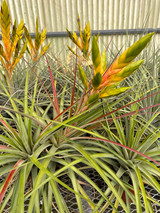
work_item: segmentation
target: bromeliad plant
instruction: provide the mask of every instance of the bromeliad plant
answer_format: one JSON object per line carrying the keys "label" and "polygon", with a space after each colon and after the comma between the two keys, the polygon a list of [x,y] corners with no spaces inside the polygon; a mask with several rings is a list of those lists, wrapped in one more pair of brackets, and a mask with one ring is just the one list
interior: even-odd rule
{"label": "bromeliad plant", "polygon": [[0,44],[0,60],[2,64],[3,68],[3,72],[6,79],[7,83],[9,87],[10,92],[14,91],[13,90],[13,72],[17,64],[23,56],[25,52],[27,47],[27,43],[23,43],[25,44],[21,45],[21,40],[23,35],[24,25],[23,21],[22,19],[20,23],[17,28],[17,26],[16,19],[15,21],[11,32],[10,33],[11,23],[11,18],[9,13],[9,9],[7,4],[5,0],[4,0],[1,7],[0,16],[0,23],[2,35],[2,40],[3,44],[4,45]]}
{"label": "bromeliad plant", "polygon": [[[32,41],[31,36],[26,26],[25,27],[22,19],[20,23],[17,27],[16,19],[15,21],[12,30],[12,32],[10,32],[11,24],[11,19],[8,6],[5,0],[4,0],[1,7],[0,16],[0,23],[2,34],[2,40],[3,44],[0,44],[0,60],[2,64],[3,68],[2,76],[4,75],[8,86],[9,88],[10,93],[13,93],[14,86],[13,77],[13,73],[16,66],[20,61],[26,51],[28,52],[34,65],[47,50],[48,50],[50,43],[45,45],[42,48],[42,44],[43,44],[46,37],[46,28],[40,33],[39,34],[38,27],[38,19],[37,17],[36,24],[36,31],[35,42]],[[22,42],[22,38],[24,32],[26,41]]]}
{"label": "bromeliad plant", "polygon": [[[70,38],[77,46],[83,54],[83,57],[87,60],[89,60],[89,55],[90,57],[91,51],[90,52],[89,48],[90,37],[91,33],[89,21],[86,25],[84,29],[83,33],[82,33],[80,21],[80,18],[77,19],[79,28],[80,40],[79,39],[76,33],[73,30],[73,33],[70,33],[68,29],[66,29],[68,34]],[[75,51],[70,47],[68,45],[69,50],[75,55],[77,55]],[[98,35],[97,38],[98,40]]]}
{"label": "bromeliad plant", "polygon": [[[159,131],[152,124],[158,113],[150,120],[146,121],[139,113],[145,110],[137,105],[141,100],[130,101],[128,104],[117,108],[122,102],[134,98],[127,94],[114,101],[107,100],[99,101],[100,98],[116,95],[125,91],[121,88],[116,88],[117,84],[133,73],[135,69],[139,67],[142,61],[136,62],[131,62],[148,43],[153,35],[149,34],[138,41],[128,49],[107,68],[105,52],[101,57],[96,38],[94,37],[92,43],[93,76],[89,82],[83,68],[79,67],[80,77],[83,83],[85,92],[81,95],[76,87],[77,83],[77,63],[75,69],[75,75],[72,89],[70,93],[66,85],[64,75],[53,67],[51,67],[46,57],[53,93],[49,92],[41,78],[36,75],[36,80],[34,90],[29,90],[29,69],[34,70],[29,64],[26,73],[26,78],[23,99],[18,99],[9,93],[2,81],[0,83],[2,96],[7,96],[10,102],[7,106],[0,105],[0,122],[1,126],[0,143],[0,177],[2,181],[0,185],[0,212],[4,212],[7,207],[9,212],[25,212],[26,208],[28,213],[38,212],[42,211],[46,213],[50,212],[54,210],[61,213],[70,213],[67,199],[64,195],[64,189],[74,197],[74,204],[77,205],[78,212],[84,213],[83,198],[87,203],[93,213],[103,213],[108,206],[112,207],[113,212],[119,212],[118,206],[121,206],[125,212],[130,213],[130,199],[135,204],[138,212],[142,212],[142,207],[145,207],[146,212],[153,212],[150,201],[158,204],[155,199],[150,197],[146,192],[144,188],[144,183],[151,185],[159,192],[160,188],[154,176],[160,177],[159,169],[160,161],[159,157],[160,151],[157,145],[157,139],[159,136]],[[86,170],[93,169],[97,171],[107,187],[105,192],[84,172]],[[81,50],[83,50],[85,58],[89,57],[89,27],[85,27],[86,31],[82,37],[81,33]],[[95,190],[99,197],[99,203],[95,202],[86,192],[83,187],[86,183]],[[56,72],[58,81],[54,81],[52,69]],[[71,185],[66,184],[63,178],[66,175]],[[140,201],[140,195],[142,195],[144,202],[144,206]],[[60,85],[63,89],[57,92]],[[29,46],[32,44],[28,36]],[[47,98],[43,101],[39,97]],[[76,43],[78,35],[74,40]],[[146,99],[149,97],[144,97],[141,99]],[[82,46],[87,43],[86,47]],[[57,84],[61,81],[61,85]],[[149,174],[144,171],[149,171]]]}
{"label": "bromeliad plant", "polygon": [[42,45],[44,42],[46,38],[46,32],[47,34],[46,28],[40,33],[39,34],[38,27],[38,17],[36,20],[36,30],[35,41],[33,42],[30,34],[26,26],[24,28],[25,37],[27,41],[28,45],[27,51],[29,54],[33,63],[35,63],[39,60],[41,56],[43,56],[48,49],[50,45],[50,42],[49,44],[45,44],[42,48]]}
{"label": "bromeliad plant", "polygon": [[[84,104],[88,105],[94,103],[99,99],[117,95],[126,91],[130,88],[126,87],[117,88],[120,82],[132,74],[135,70],[139,68],[143,62],[143,60],[139,60],[133,63],[133,61],[140,53],[148,43],[151,39],[154,33],[150,33],[142,38],[136,42],[130,47],[120,56],[107,68],[106,53],[104,50],[101,57],[101,55],[97,41],[97,37],[93,36],[92,45],[92,50],[90,51],[89,52],[90,33],[91,35],[89,24],[87,24],[82,34],[80,26],[80,22],[78,18],[78,20],[81,42],[79,41],[78,37],[74,31],[72,35],[67,29],[68,34],[71,39],[82,52],[85,59],[89,60],[90,52],[92,52],[92,59],[94,70],[93,76],[91,80],[91,85],[90,85],[85,72],[81,66],[79,66],[79,74],[84,87],[87,94],[86,103]],[[92,85],[92,89],[90,86]]]}

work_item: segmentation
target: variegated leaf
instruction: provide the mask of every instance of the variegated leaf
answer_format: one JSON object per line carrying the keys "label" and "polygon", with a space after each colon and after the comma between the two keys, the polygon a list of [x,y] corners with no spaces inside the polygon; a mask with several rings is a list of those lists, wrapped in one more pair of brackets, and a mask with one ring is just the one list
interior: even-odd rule
{"label": "variegated leaf", "polygon": [[115,62],[112,64],[112,68],[113,70],[116,69],[122,68],[129,64],[130,62],[134,60],[134,59],[145,47],[150,41],[152,37],[154,34],[154,32],[150,33],[144,36],[133,44],[133,45],[126,50],[122,54],[121,56],[117,58]]}

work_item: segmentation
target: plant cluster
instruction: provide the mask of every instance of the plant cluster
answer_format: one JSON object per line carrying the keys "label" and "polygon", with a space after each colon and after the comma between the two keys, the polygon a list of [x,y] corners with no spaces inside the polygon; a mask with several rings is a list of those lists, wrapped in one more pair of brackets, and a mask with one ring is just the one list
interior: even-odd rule
{"label": "plant cluster", "polygon": [[[160,184],[158,180],[160,176],[160,148],[159,144],[160,128],[158,124],[159,114],[159,84],[145,66],[141,66],[144,60],[133,61],[151,40],[153,33],[144,36],[114,60],[111,64],[107,66],[107,54],[104,50],[101,56],[98,44],[98,36],[91,38],[90,26],[88,22],[82,33],[79,17],[78,22],[80,38],[74,33],[67,31],[71,39],[82,53],[83,63],[77,63],[79,57],[78,52],[69,48],[75,56],[75,67],[72,80],[63,68],[57,70],[55,65],[48,57],[46,52],[50,45],[42,45],[46,37],[46,28],[39,34],[38,27],[38,19],[36,23],[36,35],[34,43],[23,21],[17,27],[15,21],[10,38],[10,30],[11,24],[8,6],[4,0],[1,7],[0,20],[3,45],[0,45],[0,59],[3,67],[2,78],[0,82],[0,94],[7,103],[0,103],[0,212],[16,212],[25,213],[52,212],[69,213],[71,212],[63,192],[64,190],[71,194],[80,213],[85,212],[83,201],[87,203],[93,213],[104,213],[108,207],[112,207],[112,212],[119,212],[120,207],[127,213],[131,213],[131,203],[134,203],[138,213],[145,212],[155,212],[154,205],[160,205],[158,201],[149,194],[145,188],[146,183],[160,193]],[[18,96],[15,85],[14,74],[20,70],[14,69],[20,60],[25,61],[27,67],[24,71],[25,79],[23,95]],[[86,174],[86,170],[95,170],[106,186],[105,191],[99,186]],[[86,193],[84,185],[91,187],[100,196],[97,202]],[[45,79],[44,70],[37,69],[39,60],[45,60],[47,68],[47,74],[49,81]],[[24,56],[28,52],[33,63],[28,62]],[[64,175],[70,182],[70,186],[63,180]],[[32,78],[34,78],[34,87],[30,87],[31,82],[33,86]],[[144,78],[140,80],[136,80],[140,75]],[[138,69],[138,73],[131,76]],[[154,84],[147,83],[153,81],[154,79]],[[92,64],[87,63],[90,59]],[[92,38],[91,49],[90,42]]]}

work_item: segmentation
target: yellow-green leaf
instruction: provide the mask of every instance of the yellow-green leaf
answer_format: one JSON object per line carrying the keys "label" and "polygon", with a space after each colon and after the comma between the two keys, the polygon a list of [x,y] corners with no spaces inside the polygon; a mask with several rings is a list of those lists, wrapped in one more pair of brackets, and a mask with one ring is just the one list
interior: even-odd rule
{"label": "yellow-green leaf", "polygon": [[69,37],[80,49],[81,51],[82,49],[79,39],[78,38],[78,37],[74,31],[72,32],[74,33],[72,33],[68,31],[70,30],[66,29]]}
{"label": "yellow-green leaf", "polygon": [[79,30],[81,41],[83,40],[81,28],[80,19],[78,14],[78,19],[77,20],[79,28]]}
{"label": "yellow-green leaf", "polygon": [[80,78],[85,88],[85,90],[88,90],[89,85],[87,79],[87,77],[84,70],[83,70],[81,66],[79,66],[79,72]]}
{"label": "yellow-green leaf", "polygon": [[122,70],[115,75],[119,76],[121,76],[119,77],[125,78],[132,74],[135,70],[139,68],[144,61],[145,60],[139,60],[135,62],[133,62],[131,63],[122,69]]}
{"label": "yellow-green leaf", "polygon": [[12,28],[11,42],[11,47],[13,45],[16,35],[17,23],[16,25],[16,20],[15,18],[14,24]]}
{"label": "yellow-green leaf", "polygon": [[68,49],[75,55],[78,57],[79,57],[73,49],[67,45]]}
{"label": "yellow-green leaf", "polygon": [[106,70],[107,66],[107,58],[105,49],[102,53],[101,62],[102,60],[102,66],[103,74]]}
{"label": "yellow-green leaf", "polygon": [[101,93],[99,97],[102,98],[108,97],[111,96],[115,96],[125,92],[132,87],[120,87],[122,88],[109,89],[102,93]]}
{"label": "yellow-green leaf", "polygon": [[140,67],[144,60],[138,60],[140,61],[133,62],[128,65],[122,69],[118,70],[118,72],[116,72],[110,75],[107,80],[108,81],[107,84],[104,83],[105,88],[107,86],[108,86],[112,85],[118,82],[120,82],[126,78],[127,77],[131,75],[134,71]]}
{"label": "yellow-green leaf", "polygon": [[27,46],[27,41],[23,46],[18,56],[18,57],[15,58],[16,60],[12,62],[12,69],[13,71],[16,65],[23,56],[26,50]]}
{"label": "yellow-green leaf", "polygon": [[117,69],[122,68],[129,64],[130,62],[134,60],[134,59],[145,47],[150,41],[154,33],[153,31],[152,33],[150,33],[144,36],[133,44],[133,45],[126,50],[122,54],[121,56],[116,59],[116,60],[112,65],[112,69]]}
{"label": "yellow-green leaf", "polygon": [[42,49],[39,55],[38,56],[37,60],[39,60],[39,59],[43,54],[44,56],[44,54],[48,49],[51,43],[51,42],[48,44],[44,45],[44,47],[42,47]]}
{"label": "yellow-green leaf", "polygon": [[97,93],[92,95],[88,98],[87,105],[92,104],[94,104],[97,100],[98,102],[99,97],[99,94]]}
{"label": "yellow-green leaf", "polygon": [[88,59],[89,44],[91,31],[90,32],[90,27],[89,22],[88,22],[85,27],[85,29],[84,29],[82,38],[83,50],[84,57]]}
{"label": "yellow-green leaf", "polygon": [[25,27],[24,28],[25,38],[26,38],[29,48],[32,54],[36,53],[35,52],[35,47],[34,47],[32,39],[30,34],[29,33],[28,29]]}
{"label": "yellow-green leaf", "polygon": [[96,39],[94,35],[93,37],[92,44],[92,59],[94,67],[94,70],[95,74],[99,72],[102,73],[102,68],[101,59],[101,55],[100,53],[98,44]]}
{"label": "yellow-green leaf", "polygon": [[44,29],[43,30],[41,34],[41,40],[40,45],[42,45],[42,44],[46,38],[46,34],[47,32],[46,28]]}
{"label": "yellow-green leaf", "polygon": [[[13,66],[18,57],[18,56],[20,49],[20,40],[19,40],[16,45],[14,54],[12,64],[11,66]],[[19,59],[18,58],[18,60],[19,60]]]}
{"label": "yellow-green leaf", "polygon": [[22,40],[21,39],[23,34],[24,26],[23,19],[22,19],[16,30],[16,33],[13,43],[11,43],[10,54],[10,58],[11,58],[13,53],[17,47],[16,48],[18,41]]}

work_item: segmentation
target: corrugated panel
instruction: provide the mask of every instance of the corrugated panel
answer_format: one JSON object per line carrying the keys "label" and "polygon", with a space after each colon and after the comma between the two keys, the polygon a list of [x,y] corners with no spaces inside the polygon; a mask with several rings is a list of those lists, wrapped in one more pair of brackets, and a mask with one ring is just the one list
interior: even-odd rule
{"label": "corrugated panel", "polygon": [[[94,30],[119,29],[151,28],[160,28],[160,0],[7,0],[11,12],[12,22],[16,18],[18,22],[23,18],[26,25],[29,29],[30,32],[35,32],[35,21],[37,16],[39,17],[40,29],[47,27],[48,32],[62,31],[66,31],[66,27],[70,30],[77,30],[77,24],[76,20],[79,14],[83,28],[87,21],[90,21],[91,29]],[[110,40],[112,39],[111,47],[118,46],[116,47],[120,48],[125,45],[128,41],[135,40],[135,36],[131,35],[127,36],[104,36],[100,38],[101,48],[105,47]],[[68,38],[54,38],[52,39],[48,39],[53,41],[52,50],[57,53],[63,50],[65,45],[69,43]],[[155,35],[153,44],[158,45],[160,44],[160,35]],[[0,0],[1,4],[3,0]]]}

